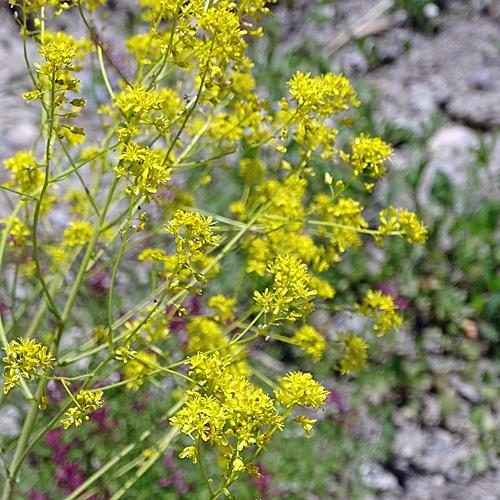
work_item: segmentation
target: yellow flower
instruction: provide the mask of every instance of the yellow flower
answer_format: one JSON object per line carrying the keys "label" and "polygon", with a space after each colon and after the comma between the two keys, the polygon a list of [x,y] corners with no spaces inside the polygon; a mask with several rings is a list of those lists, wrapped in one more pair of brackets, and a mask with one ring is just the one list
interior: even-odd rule
{"label": "yellow flower", "polygon": [[8,346],[3,349],[7,352],[7,356],[3,358],[3,362],[7,365],[4,369],[5,371],[4,393],[7,394],[14,386],[19,385],[19,381],[21,377],[27,380],[40,376],[40,370],[46,371],[53,368],[51,363],[54,359],[46,346],[43,346],[32,339],[24,339],[19,337],[18,341],[14,340],[10,342]]}
{"label": "yellow flower", "polygon": [[350,156],[344,153],[343,160],[349,162],[352,167],[355,175],[358,176],[362,174],[366,171],[373,178],[381,178],[387,169],[385,166],[387,160],[391,161],[390,156],[393,152],[392,147],[379,138],[369,138],[362,133],[358,138],[351,138],[351,147],[352,151]]}
{"label": "yellow flower", "polygon": [[69,223],[69,227],[65,230],[63,234],[65,239],[68,246],[73,247],[80,245],[84,245],[89,243],[93,232],[92,228],[88,222],[82,221],[74,221]]}
{"label": "yellow flower", "polygon": [[67,418],[59,420],[64,425],[64,430],[73,425],[78,428],[83,422],[83,420],[90,420],[87,414],[93,412],[102,407],[104,403],[102,399],[103,391],[99,390],[90,391],[80,390],[75,399],[76,399],[77,406],[69,408],[65,415]]}
{"label": "yellow flower", "polygon": [[301,317],[313,311],[312,298],[316,295],[316,291],[309,289],[309,283],[310,277],[307,271],[307,265],[300,260],[293,256],[287,255],[278,255],[274,261],[269,264],[267,270],[274,278],[272,291],[267,290],[262,294],[256,290],[254,293],[254,299],[264,310],[264,312],[272,311],[274,317],[284,313],[287,319],[292,322]]}
{"label": "yellow flower", "polygon": [[338,368],[342,374],[349,374],[353,371],[360,372],[365,365],[367,355],[366,352],[369,346],[363,339],[353,334],[340,333],[338,337],[338,342],[342,343],[345,345],[339,349],[343,357],[340,361],[340,367]]}
{"label": "yellow flower", "polygon": [[325,399],[329,393],[317,382],[313,379],[311,373],[291,372],[283,378],[279,378],[280,388],[274,391],[276,398],[281,405],[288,408],[292,408],[298,406],[302,408],[306,407],[310,407],[316,410],[325,403]]}
{"label": "yellow flower", "polygon": [[[131,381],[126,384],[126,388],[132,388],[136,390],[143,384],[143,377],[150,373],[154,369],[147,363],[156,363],[156,357],[152,354],[141,352],[137,354],[125,364],[124,373],[124,380],[137,379]],[[142,359],[145,362],[141,362]]]}
{"label": "yellow flower", "polygon": [[378,229],[381,235],[390,234],[394,232],[399,233],[413,245],[417,243],[421,244],[425,242],[427,238],[427,230],[425,226],[418,221],[415,213],[409,212],[403,209],[394,209],[392,206],[381,212],[380,217],[381,224]]}
{"label": "yellow flower", "polygon": [[197,458],[198,454],[196,449],[194,446],[190,446],[183,449],[183,450],[179,456],[181,459],[184,458],[190,458],[194,464],[198,463],[197,462]]}
{"label": "yellow flower", "polygon": [[[160,185],[165,185],[170,178],[169,163],[164,161],[163,156],[156,152],[152,151],[147,147],[133,142],[126,145],[122,153],[118,158],[121,160],[119,165],[114,167],[118,177],[129,175],[133,178],[133,183],[127,187],[128,194],[144,194],[147,203],[157,191]],[[122,167],[123,163],[126,167]]]}
{"label": "yellow flower", "polygon": [[8,227],[9,233],[12,238],[9,242],[9,246],[12,247],[16,244],[19,246],[24,246],[28,240],[25,238],[31,234],[31,232],[19,218],[11,216],[4,219],[0,219],[0,223],[4,223],[5,227],[1,232],[6,231]]}
{"label": "yellow flower", "polygon": [[294,334],[294,340],[300,348],[308,354],[312,356],[314,363],[320,360],[327,344],[323,336],[318,334],[312,326],[304,325]]}
{"label": "yellow flower", "polygon": [[306,434],[307,438],[311,437],[310,431],[311,431],[313,427],[312,423],[313,425],[317,420],[318,419],[313,419],[306,417],[303,413],[302,415],[296,416],[294,420],[297,422],[299,422],[302,426]]}
{"label": "yellow flower", "polygon": [[18,190],[24,193],[30,193],[34,191],[43,184],[44,176],[43,170],[37,167],[33,153],[26,151],[20,151],[10,158],[3,161],[6,170],[10,170],[12,174],[10,180],[6,185],[8,187],[14,187]]}
{"label": "yellow flower", "polygon": [[396,305],[395,305],[392,297],[388,295],[383,295],[380,290],[375,291],[369,290],[361,305],[357,304],[355,305],[356,311],[360,314],[371,317],[376,318],[375,329],[379,337],[392,329],[398,329],[402,323],[402,316],[395,311],[400,308]]}
{"label": "yellow flower", "polygon": [[228,320],[232,321],[234,318],[234,314],[233,314],[236,309],[236,305],[237,299],[233,298],[228,298],[222,295],[216,295],[218,296],[211,297],[208,304],[216,313],[215,320],[221,323],[225,324]]}

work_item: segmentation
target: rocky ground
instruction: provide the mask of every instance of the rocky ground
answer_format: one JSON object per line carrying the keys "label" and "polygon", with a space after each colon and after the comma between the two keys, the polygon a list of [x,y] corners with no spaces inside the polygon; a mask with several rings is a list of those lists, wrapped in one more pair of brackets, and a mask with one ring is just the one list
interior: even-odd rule
{"label": "rocky ground", "polygon": [[[430,32],[410,26],[404,11],[396,9],[392,0],[340,0],[335,4],[297,0],[293,3],[279,2],[275,9],[275,19],[280,25],[284,46],[274,57],[279,57],[299,47],[314,51],[321,45],[322,56],[330,61],[333,70],[342,71],[368,88],[378,89],[376,120],[390,122],[407,130],[417,138],[430,134],[425,146],[430,160],[420,190],[420,203],[425,205],[434,173],[441,169],[459,186],[466,180],[466,169],[481,144],[488,143],[493,148],[489,173],[484,183],[484,190],[497,189],[500,166],[500,142],[494,143],[495,132],[500,126],[500,2],[493,0],[452,0],[437,2],[426,10]],[[485,360],[472,382],[464,382],[460,375],[460,365],[440,355],[439,339],[429,330],[426,339],[429,359],[430,377],[438,377],[461,401],[454,415],[444,415],[435,394],[425,395],[422,411],[417,414],[403,407],[392,416],[397,430],[392,450],[392,458],[387,463],[366,463],[361,470],[364,483],[371,492],[371,500],[500,500],[500,462],[479,476],[466,462],[478,445],[477,431],[470,421],[471,410],[481,401],[481,370],[488,371],[490,361]],[[13,42],[17,29],[2,6],[0,19],[0,159],[8,157],[16,151],[32,144],[37,134],[33,106],[23,105],[19,96],[24,74],[22,46]],[[414,151],[403,147],[396,150],[395,169],[404,169],[412,165]],[[401,343],[410,357],[414,348],[414,336],[402,333]],[[0,432],[11,429],[16,416],[5,414],[0,426]],[[490,415],[493,427],[500,424],[500,407]],[[367,428],[377,429],[377,421],[367,419]],[[438,127],[434,127],[437,114],[440,118]],[[306,15],[306,6],[314,15]],[[362,43],[353,40],[362,36]]]}
{"label": "rocky ground", "polygon": [[[498,189],[500,166],[500,145],[493,140],[500,124],[500,1],[454,1],[442,2],[429,11],[436,29],[431,35],[407,26],[404,13],[390,8],[391,2],[376,2],[368,0],[339,1],[330,8],[335,20],[335,30],[318,30],[324,44],[323,54],[332,58],[334,66],[376,90],[378,95],[376,120],[390,122],[408,130],[417,137],[425,137],[439,113],[440,121],[426,143],[429,162],[420,187],[419,203],[426,206],[431,183],[437,169],[446,173],[452,182],[463,187],[467,167],[474,159],[480,144],[489,143],[493,150],[487,175],[478,196]],[[477,372],[472,383],[462,381],[458,361],[443,358],[432,331],[426,331],[426,347],[429,358],[429,376],[444,379],[446,388],[459,397],[460,404],[454,414],[445,416],[435,395],[430,393],[425,396],[422,411],[417,414],[408,408],[402,408],[392,416],[397,429],[390,462],[383,464],[366,464],[362,470],[365,484],[372,490],[371,499],[388,500],[489,500],[500,499],[500,463],[494,457],[492,467],[482,475],[475,474],[467,461],[478,447],[477,430],[471,423],[471,411],[481,400],[481,374]],[[404,147],[396,149],[395,168],[406,169],[412,166],[414,152]],[[408,356],[412,356],[413,335],[406,335],[400,340]],[[351,41],[357,30],[370,34],[362,44]],[[498,413],[491,415],[491,425],[497,429],[500,421]],[[378,56],[376,68],[370,61],[370,54]],[[305,34],[313,27],[304,25],[302,29]],[[488,370],[489,360],[484,360],[483,369]]]}

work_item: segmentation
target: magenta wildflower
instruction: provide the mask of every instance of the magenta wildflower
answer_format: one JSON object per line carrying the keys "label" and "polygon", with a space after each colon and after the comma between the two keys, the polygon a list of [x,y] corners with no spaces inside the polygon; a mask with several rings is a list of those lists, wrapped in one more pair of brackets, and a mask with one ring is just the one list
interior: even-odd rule
{"label": "magenta wildflower", "polygon": [[397,290],[387,283],[383,282],[377,283],[375,289],[381,291],[384,295],[388,295],[392,297],[394,304],[398,306],[399,310],[403,310],[407,308],[409,304],[408,300],[398,295]]}
{"label": "magenta wildflower", "polygon": [[330,415],[330,419],[341,423],[344,428],[350,431],[355,431],[356,429],[354,424],[346,420],[346,417],[351,416],[356,414],[356,411],[348,405],[346,398],[337,392],[333,387],[327,390],[331,391],[330,392],[325,401],[326,404],[336,409],[336,414]]}
{"label": "magenta wildflower", "polygon": [[269,487],[272,480],[273,475],[265,471],[262,465],[258,464],[258,472],[264,477],[256,477],[250,478],[258,490],[262,493],[266,493]]}
{"label": "magenta wildflower", "polygon": [[62,489],[64,494],[68,495],[80,486],[82,485],[85,479],[83,475],[78,472],[79,464],[74,462],[66,462],[60,465],[61,468],[55,473],[55,478],[58,482],[58,486]]}
{"label": "magenta wildflower", "polygon": [[327,390],[331,391],[330,392],[324,401],[327,405],[335,407],[338,411],[340,413],[344,415],[351,415],[355,414],[355,410],[347,404],[347,398],[338,393],[333,387]]}
{"label": "magenta wildflower", "polygon": [[31,490],[28,496],[29,500],[46,500],[46,497],[40,493],[37,492],[33,490]]}
{"label": "magenta wildflower", "polygon": [[181,469],[173,476],[169,478],[163,479],[159,481],[158,486],[162,488],[170,486],[174,486],[176,489],[178,495],[184,495],[190,489],[184,482],[184,478],[187,474],[187,470]]}
{"label": "magenta wildflower", "polygon": [[164,459],[163,464],[167,469],[175,470],[176,469],[175,462],[175,454],[173,450],[168,450]]}
{"label": "magenta wildflower", "polygon": [[261,464],[257,464],[259,474],[260,474],[264,477],[256,477],[250,478],[256,487],[265,497],[267,499],[275,498],[281,496],[286,491],[279,489],[274,489],[270,491],[269,490],[273,475],[270,473],[265,471]]}
{"label": "magenta wildflower", "polygon": [[8,306],[5,303],[1,297],[0,298],[0,314],[5,315],[9,310]]}
{"label": "magenta wildflower", "polygon": [[[86,280],[87,284],[96,290],[101,291],[108,291],[110,286],[109,280],[107,279],[106,270],[102,269]],[[94,265],[92,271],[98,265]]]}
{"label": "magenta wildflower", "polygon": [[175,463],[175,453],[171,449],[167,453],[163,462],[163,465],[173,473],[177,471],[177,473],[168,478],[163,479],[159,481],[158,485],[161,489],[170,486],[174,486],[178,495],[182,495],[186,494],[189,490],[189,486],[184,483],[184,479],[187,474],[187,470],[183,469],[178,470]]}
{"label": "magenta wildflower", "polygon": [[118,421],[112,421],[107,419],[107,415],[109,411],[109,407],[103,406],[89,415],[89,419],[96,422],[98,427],[97,432],[106,431],[112,430],[118,426]]}

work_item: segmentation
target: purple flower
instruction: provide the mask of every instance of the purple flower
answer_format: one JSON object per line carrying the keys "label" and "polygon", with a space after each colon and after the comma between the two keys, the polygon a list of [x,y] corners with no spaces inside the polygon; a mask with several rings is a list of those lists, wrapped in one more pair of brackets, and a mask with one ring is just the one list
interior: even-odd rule
{"label": "purple flower", "polygon": [[[107,278],[106,271],[102,269],[85,281],[90,286],[99,291],[108,291],[110,286],[109,280],[105,279]],[[98,266],[95,264],[91,270]]]}
{"label": "purple flower", "polygon": [[5,315],[9,310],[8,306],[5,303],[1,297],[0,298],[0,314]]}
{"label": "purple flower", "polygon": [[267,473],[264,469],[262,465],[258,464],[258,472],[264,477],[252,477],[251,479],[254,484],[258,490],[262,493],[266,493],[270,485],[273,476],[271,473]]}
{"label": "purple flower", "polygon": [[256,477],[250,478],[260,493],[265,494],[266,499],[275,498],[282,495],[286,491],[281,489],[276,489],[269,491],[269,487],[272,480],[273,475],[265,471],[262,465],[258,464],[258,471],[264,477]]}
{"label": "purple flower", "polygon": [[52,449],[56,449],[59,445],[61,440],[63,429],[62,431],[62,427],[52,431],[48,431],[46,434],[46,439],[45,444],[47,448]]}
{"label": "purple flower", "polygon": [[173,450],[168,450],[164,459],[163,464],[167,469],[175,470],[176,469],[175,462],[175,454]]}
{"label": "purple flower", "polygon": [[159,481],[158,485],[161,489],[169,486],[175,486],[178,495],[184,495],[189,490],[188,486],[184,484],[184,478],[187,474],[187,470],[181,469],[178,473],[173,476],[169,478],[163,479]]}
{"label": "purple flower", "polygon": [[64,494],[67,495],[71,493],[76,489],[83,484],[84,480],[84,476],[78,473],[79,464],[73,462],[66,462],[63,464],[61,464],[61,469],[55,473],[55,479],[57,479],[59,487],[63,490]]}
{"label": "purple flower", "polygon": [[347,415],[351,415],[355,414],[355,410],[347,405],[347,398],[341,395],[333,388],[329,389],[330,393],[326,398],[325,401],[326,405],[332,406],[338,410],[340,414]]}
{"label": "purple flower", "polygon": [[95,421],[98,427],[98,432],[110,430],[114,429],[118,426],[118,422],[114,421],[107,420],[107,415],[109,411],[109,407],[105,406],[93,412],[89,415],[89,419]]}
{"label": "purple flower", "polygon": [[37,492],[33,490],[32,489],[29,493],[29,500],[46,500],[46,497],[40,493]]}
{"label": "purple flower", "polygon": [[383,282],[377,283],[375,289],[381,291],[384,295],[388,295],[392,297],[394,304],[398,306],[399,310],[403,310],[407,308],[409,304],[408,300],[398,295],[397,290],[387,283]]}

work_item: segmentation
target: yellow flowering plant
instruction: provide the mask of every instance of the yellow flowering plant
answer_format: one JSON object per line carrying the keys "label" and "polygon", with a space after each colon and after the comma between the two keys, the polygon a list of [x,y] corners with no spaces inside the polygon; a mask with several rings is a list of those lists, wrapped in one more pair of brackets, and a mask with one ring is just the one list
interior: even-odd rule
{"label": "yellow flowering plant", "polygon": [[[344,75],[295,73],[288,83],[289,94],[275,108],[259,96],[246,49],[252,38],[262,34],[257,22],[270,11],[264,0],[141,0],[141,30],[115,49],[126,55],[121,63],[97,33],[97,19],[108,14],[104,0],[10,0],[16,11],[31,85],[22,98],[40,111],[40,133],[33,148],[3,160],[7,180],[0,186],[12,211],[0,219],[0,286],[10,301],[0,316],[0,338],[4,351],[4,386],[0,406],[22,395],[28,407],[19,435],[1,457],[5,472],[2,500],[10,500],[25,495],[26,459],[45,435],[59,428],[82,431],[92,414],[112,404],[115,395],[155,387],[173,402],[168,411],[138,438],[127,443],[64,498],[84,499],[100,484],[113,500],[132,494],[135,485],[170,447],[199,467],[208,499],[232,498],[231,487],[242,475],[259,476],[255,458],[269,446],[275,432],[298,423],[309,438],[316,420],[309,415],[321,409],[329,392],[307,372],[291,371],[272,381],[253,354],[271,341],[296,346],[316,363],[326,358],[333,368],[345,374],[363,369],[368,342],[347,331],[330,338],[314,328],[312,316],[319,304],[333,313],[342,308],[372,319],[377,336],[402,324],[393,298],[371,291],[355,305],[336,303],[335,286],[324,274],[370,237],[380,246],[387,237],[401,237],[411,244],[424,243],[427,231],[412,213],[391,207],[380,213],[380,225],[371,228],[350,185],[369,190],[389,166],[392,148],[380,138],[354,137],[345,152],[336,143],[338,128],[350,126],[349,108],[359,105],[354,89]],[[84,39],[50,29],[58,15],[78,20],[88,33]],[[319,161],[328,172],[321,192],[315,192],[309,184]],[[170,424],[149,448],[145,440],[156,431],[160,421]],[[92,74],[90,89],[76,75]],[[92,303],[99,304],[95,318],[87,313]],[[59,400],[49,398],[55,386],[61,391]],[[36,43],[37,54],[30,53],[30,42]],[[202,304],[195,315],[191,304]],[[135,467],[135,475],[121,477]]]}

